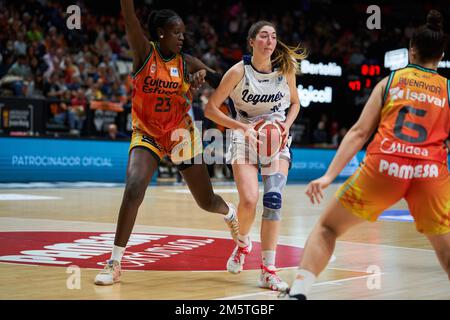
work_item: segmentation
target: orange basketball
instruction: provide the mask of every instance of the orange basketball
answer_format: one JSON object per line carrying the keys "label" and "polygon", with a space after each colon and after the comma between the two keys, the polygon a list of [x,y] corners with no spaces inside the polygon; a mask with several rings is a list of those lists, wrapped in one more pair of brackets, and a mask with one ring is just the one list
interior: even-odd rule
{"label": "orange basketball", "polygon": [[258,145],[258,156],[266,158],[271,158],[279,152],[282,145],[282,129],[280,125],[275,122],[265,121],[255,126],[255,130],[259,133],[262,133],[262,135],[258,134],[258,140],[262,142],[262,143]]}

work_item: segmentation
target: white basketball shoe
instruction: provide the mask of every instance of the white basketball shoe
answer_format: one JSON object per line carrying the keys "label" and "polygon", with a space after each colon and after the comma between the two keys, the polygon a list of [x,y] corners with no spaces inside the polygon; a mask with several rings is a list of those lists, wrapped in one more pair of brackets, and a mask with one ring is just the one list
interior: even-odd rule
{"label": "white basketball shoe", "polygon": [[277,275],[275,266],[268,266],[261,265],[261,271],[259,283],[259,287],[264,288],[268,288],[274,291],[277,291],[284,292],[288,289],[288,285],[286,282],[282,281],[280,277]]}
{"label": "white basketball shoe", "polygon": [[229,258],[227,262],[227,268],[228,272],[235,274],[240,273],[243,269],[244,264],[246,255],[247,255],[251,252],[252,248],[252,243],[250,239],[249,240],[249,244],[246,246],[240,247],[242,246],[237,245]]}
{"label": "white basketball shoe", "polygon": [[95,277],[95,279],[94,283],[97,285],[112,285],[117,282],[120,282],[121,272],[121,263],[115,260],[108,260],[106,265],[102,271]]}

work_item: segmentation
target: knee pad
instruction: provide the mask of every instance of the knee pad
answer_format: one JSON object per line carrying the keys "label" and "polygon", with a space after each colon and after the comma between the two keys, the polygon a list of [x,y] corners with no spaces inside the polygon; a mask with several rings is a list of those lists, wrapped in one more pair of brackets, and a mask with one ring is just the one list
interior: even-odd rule
{"label": "knee pad", "polygon": [[263,204],[264,208],[262,218],[266,220],[270,220],[277,221],[281,219],[282,195],[282,191],[285,185],[286,185],[287,177],[280,173],[276,173],[267,177],[264,182],[264,189]]}

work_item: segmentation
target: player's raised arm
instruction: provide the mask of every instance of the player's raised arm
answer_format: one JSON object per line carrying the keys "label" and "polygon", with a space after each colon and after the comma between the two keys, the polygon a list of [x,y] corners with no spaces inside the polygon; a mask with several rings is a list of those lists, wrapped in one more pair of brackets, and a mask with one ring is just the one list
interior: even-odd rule
{"label": "player's raised arm", "polygon": [[120,0],[121,4],[122,12],[125,21],[126,33],[129,44],[133,52],[133,56],[134,70],[137,70],[144,62],[150,50],[150,44],[143,31],[139,20],[136,15],[134,5],[134,0]]}

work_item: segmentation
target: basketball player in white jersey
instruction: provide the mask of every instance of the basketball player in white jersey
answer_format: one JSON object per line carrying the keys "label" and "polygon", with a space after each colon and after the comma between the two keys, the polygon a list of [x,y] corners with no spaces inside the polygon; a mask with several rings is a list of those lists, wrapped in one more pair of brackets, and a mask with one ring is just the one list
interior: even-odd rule
{"label": "basketball player in white jersey", "polygon": [[[205,109],[205,116],[223,126],[233,130],[229,154],[240,199],[238,209],[239,233],[236,247],[227,262],[227,270],[234,274],[242,271],[246,255],[250,253],[252,245],[249,235],[255,216],[259,194],[258,171],[260,165],[264,184],[263,208],[261,231],[262,264],[259,286],[282,292],[288,285],[277,276],[275,265],[275,257],[281,218],[282,190],[286,183],[291,157],[287,141],[289,130],[298,115],[300,108],[295,76],[299,71],[298,59],[304,59],[306,55],[297,53],[301,47],[291,48],[277,40],[276,29],[272,22],[260,21],[251,26],[248,35],[248,43],[253,55],[244,56],[243,60],[232,67],[224,76],[220,84],[211,97]],[[263,164],[253,147],[258,143],[254,127],[265,120],[276,121],[282,128],[283,143],[280,151]],[[235,120],[220,112],[219,106],[230,96],[232,106],[238,112]]]}

